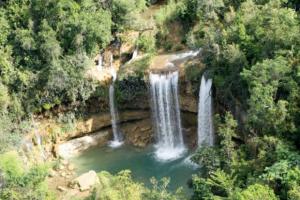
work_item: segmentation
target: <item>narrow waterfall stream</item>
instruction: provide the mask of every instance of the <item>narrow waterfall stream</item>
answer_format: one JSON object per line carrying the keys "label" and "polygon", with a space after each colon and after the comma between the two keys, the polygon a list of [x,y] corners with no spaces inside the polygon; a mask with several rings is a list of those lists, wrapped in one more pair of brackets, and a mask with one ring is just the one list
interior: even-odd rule
{"label": "narrow waterfall stream", "polygon": [[130,63],[136,59],[138,55],[138,48],[136,47],[133,53],[131,59],[127,62]]}
{"label": "narrow waterfall stream", "polygon": [[103,58],[102,54],[100,54],[98,59],[98,63],[97,67],[98,71],[104,70],[103,69]]}
{"label": "narrow waterfall stream", "polygon": [[119,128],[119,117],[117,108],[115,102],[115,91],[114,86],[117,75],[116,71],[113,67],[113,59],[111,56],[110,68],[110,72],[112,76],[113,82],[110,84],[109,89],[109,102],[111,117],[112,128],[113,134],[113,141],[110,142],[110,146],[113,147],[117,147],[123,144],[123,137],[121,132]]}
{"label": "narrow waterfall stream", "polygon": [[156,146],[156,150],[155,154],[158,159],[163,160],[173,160],[181,156],[185,151],[185,147],[183,141],[180,112],[178,96],[178,71],[161,74],[150,73],[151,92],[152,98],[153,116],[155,125],[157,140]]}
{"label": "narrow waterfall stream", "polygon": [[204,75],[203,75],[201,79],[201,82],[199,94],[198,117],[198,146],[209,145],[207,146],[212,146],[214,143],[213,120],[212,113],[212,97],[211,93],[212,93],[211,89],[212,85],[212,79],[206,79]]}

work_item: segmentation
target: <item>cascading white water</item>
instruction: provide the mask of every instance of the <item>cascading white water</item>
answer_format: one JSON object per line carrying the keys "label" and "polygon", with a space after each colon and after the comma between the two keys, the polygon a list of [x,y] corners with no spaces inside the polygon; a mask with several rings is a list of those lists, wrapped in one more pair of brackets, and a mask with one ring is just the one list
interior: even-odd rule
{"label": "cascading white water", "polygon": [[110,72],[112,76],[113,80],[109,87],[109,103],[110,107],[111,119],[113,135],[113,141],[110,142],[110,146],[113,147],[117,147],[123,144],[123,137],[118,124],[119,120],[118,111],[115,104],[115,93],[114,84],[117,77],[117,75],[116,71],[113,67],[113,59],[111,55],[110,68]]}
{"label": "cascading white water", "polygon": [[200,53],[201,49],[197,50],[192,50],[180,53],[174,54],[169,60],[169,62],[173,62],[174,61],[183,59],[192,58],[196,56]]}
{"label": "cascading white water", "polygon": [[131,59],[127,62],[130,63],[136,59],[138,55],[138,48],[136,47],[133,53]]}
{"label": "cascading white water", "polygon": [[156,133],[157,137],[156,150],[155,154],[158,159],[163,160],[171,160],[175,159],[179,157],[185,152],[185,148],[183,140],[181,124],[181,120],[179,104],[178,95],[178,71],[162,74],[158,74],[150,73],[151,92],[152,98],[153,116],[155,124]]}
{"label": "cascading white water", "polygon": [[212,105],[212,93],[211,89],[212,85],[212,79],[206,79],[204,75],[203,75],[201,79],[201,82],[199,94],[198,117],[198,146],[205,146],[203,145],[212,146],[214,143],[214,133],[213,126]]}
{"label": "cascading white water", "polygon": [[98,71],[104,70],[103,69],[103,57],[100,53],[98,60],[98,63],[97,67]]}

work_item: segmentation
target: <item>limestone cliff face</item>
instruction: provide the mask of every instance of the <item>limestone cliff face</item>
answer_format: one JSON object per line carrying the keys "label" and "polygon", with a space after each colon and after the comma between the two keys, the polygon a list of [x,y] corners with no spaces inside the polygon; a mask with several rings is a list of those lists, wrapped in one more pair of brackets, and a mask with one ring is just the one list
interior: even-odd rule
{"label": "limestone cliff face", "polygon": [[[97,113],[99,114],[94,114],[89,116],[84,119],[83,119],[76,124],[76,130],[66,135],[66,139],[71,138],[78,137],[91,133],[98,131],[105,128],[109,128],[111,125],[111,117],[110,113]],[[128,111],[120,112],[120,124],[128,122],[137,121],[150,118],[150,113],[146,111],[141,111],[138,110],[134,111]]]}

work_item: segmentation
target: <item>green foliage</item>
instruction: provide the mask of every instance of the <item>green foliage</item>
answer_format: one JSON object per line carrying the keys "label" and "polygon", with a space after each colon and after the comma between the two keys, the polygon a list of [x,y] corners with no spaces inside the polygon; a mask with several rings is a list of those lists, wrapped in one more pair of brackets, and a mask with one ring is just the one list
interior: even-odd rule
{"label": "green foliage", "polygon": [[203,1],[205,0],[200,0],[198,5],[199,9],[200,16],[202,16],[207,20],[217,20],[218,18],[218,13],[220,13],[222,8],[224,7],[224,3],[223,0],[211,0]]}
{"label": "green foliage", "polygon": [[10,97],[8,93],[8,88],[0,82],[0,113],[2,113],[8,110],[7,109],[7,108],[10,102]]}
{"label": "green foliage", "polygon": [[235,195],[237,196],[232,199],[237,200],[255,200],[259,199],[270,200],[276,200],[278,199],[274,193],[274,191],[270,188],[267,186],[262,185],[258,184],[253,184],[255,185],[251,185],[241,192],[240,192]]}
{"label": "green foliage", "polygon": [[177,51],[183,49],[182,44],[184,40],[184,28],[186,18],[189,18],[184,14],[188,11],[184,1],[179,1],[169,0],[165,5],[161,6],[159,10],[155,14],[155,19],[157,27],[157,37],[156,35],[157,43],[157,47],[165,49],[167,51]]}
{"label": "green foliage", "polygon": [[250,127],[252,127],[259,132],[265,133],[272,132],[281,132],[289,129],[290,125],[287,121],[288,115],[287,110],[288,102],[284,100],[277,99],[277,102],[274,101],[277,95],[278,88],[282,80],[285,76],[291,69],[286,60],[281,57],[279,57],[273,60],[266,60],[262,63],[258,63],[251,68],[251,70],[245,70],[242,74],[250,85],[250,95],[249,104],[250,108],[248,111],[248,122]]}
{"label": "green foliage", "polygon": [[9,23],[5,16],[3,12],[0,11],[0,46],[1,46],[7,42],[7,38],[9,34],[10,28]]}
{"label": "green foliage", "polygon": [[231,175],[225,173],[224,171],[220,170],[216,170],[216,171],[211,174],[211,175],[207,180],[207,184],[208,184],[218,192],[216,193],[221,193],[223,197],[224,196],[230,196],[232,195],[235,188],[235,184],[236,178],[231,176]]}
{"label": "green foliage", "polygon": [[8,152],[0,155],[0,167],[4,176],[4,185],[0,192],[0,199],[13,199],[17,200],[26,199],[34,199],[51,200],[55,199],[54,195],[48,190],[47,186],[44,181],[48,173],[48,165],[38,165],[33,167],[28,170],[24,170],[24,167],[22,161],[16,152]]}
{"label": "green foliage", "polygon": [[115,176],[113,176],[107,172],[102,172],[99,174],[100,184],[97,188],[94,195],[96,198],[94,199],[101,200],[125,200],[129,199],[136,200],[140,200],[143,191],[143,187],[141,184],[133,182],[130,171],[125,170],[120,172]]}
{"label": "green foliage", "polygon": [[140,50],[146,53],[154,53],[156,49],[156,42],[155,38],[153,34],[143,34],[138,38],[137,42],[137,46],[139,49]]}
{"label": "green foliage", "polygon": [[122,31],[131,28],[136,28],[139,24],[140,19],[139,17],[139,13],[146,8],[146,1],[144,0],[113,0],[112,3],[112,19],[114,23],[114,29],[117,31]]}
{"label": "green foliage", "polygon": [[170,179],[163,178],[160,182],[153,178],[152,177],[151,182],[153,185],[151,189],[146,188],[143,184],[136,182],[132,180],[131,172],[128,170],[124,170],[115,175],[114,176],[107,172],[103,171],[98,174],[100,182],[100,184],[96,186],[95,190],[89,199],[100,200],[125,200],[129,199],[132,200],[158,200],[156,199],[165,200],[181,200],[185,199],[182,193],[181,189],[178,189],[175,194],[169,193],[167,189],[168,184]]}
{"label": "green foliage", "polygon": [[16,183],[21,177],[23,175],[24,171],[21,165],[19,164],[22,162],[19,157],[18,158],[17,152],[8,152],[4,154],[1,154],[0,157],[0,166],[1,170],[4,174],[5,181],[7,181],[9,185],[10,183],[12,184]]}
{"label": "green foliage", "polygon": [[300,187],[298,186],[292,189],[293,190],[288,191],[288,199],[291,200],[296,200],[300,199],[300,194],[299,190],[300,192]]}
{"label": "green foliage", "polygon": [[[76,101],[85,101],[91,94],[94,90],[93,84],[86,80],[85,75],[86,68],[92,65],[92,58],[99,49],[103,49],[109,44],[112,39],[111,27],[112,23],[110,10],[105,9],[100,4],[95,1],[85,0],[80,2],[71,0],[66,1],[56,0],[51,0],[46,2],[40,1],[19,1],[11,0],[1,6],[0,13],[1,28],[0,49],[1,54],[0,65],[1,88],[5,88],[1,94],[1,101],[7,99],[14,100],[8,105],[4,101],[1,107],[6,107],[11,113],[12,120],[23,117],[25,113],[29,114],[49,110],[58,105],[65,103],[67,104]],[[8,98],[5,93],[10,94]]]}
{"label": "green foliage", "polygon": [[[138,106],[139,104],[139,99],[144,99],[144,97],[148,95],[147,85],[145,81],[145,72],[148,68],[149,67],[152,56],[153,55],[149,54],[126,65],[119,71],[119,78],[115,85],[116,89],[116,93],[118,105],[131,105],[134,107],[133,105]],[[132,103],[135,102],[135,104]]]}
{"label": "green foliage", "polygon": [[192,161],[200,165],[202,170],[201,171],[206,177],[221,166],[221,159],[219,149],[215,147],[204,147],[206,146],[199,148],[193,156],[192,159]]}
{"label": "green foliage", "polygon": [[157,12],[155,16],[155,19],[159,27],[161,27],[161,28],[166,25],[166,23],[172,22],[178,18],[180,13],[184,8],[185,5],[182,0],[177,2],[173,0],[171,0]]}
{"label": "green foliage", "polygon": [[167,187],[170,181],[171,180],[167,178],[163,178],[159,181],[158,182],[155,178],[151,178],[150,181],[152,184],[152,188],[146,191],[143,195],[143,199],[148,200],[158,200],[156,199],[165,200],[184,200],[185,198],[185,197],[182,192],[182,189],[180,188],[176,190],[175,194],[169,193],[167,189]]}
{"label": "green foliage", "polygon": [[199,164],[202,168],[202,172],[206,177],[221,167],[228,172],[234,171],[235,163],[238,156],[234,148],[235,146],[233,139],[236,135],[237,123],[228,111],[225,115],[222,121],[219,116],[216,116],[217,126],[218,127],[217,131],[219,138],[219,147],[209,147],[205,146],[199,148],[193,156],[192,159],[195,163]]}
{"label": "green foliage", "polygon": [[234,143],[232,139],[235,135],[236,137],[237,122],[236,122],[231,114],[232,113],[227,112],[225,115],[224,119],[224,123],[219,123],[218,128],[218,134],[220,138],[220,147],[221,157],[223,158],[224,164],[225,165],[224,168],[229,168],[230,170],[233,160],[234,162],[234,157],[236,157],[234,149],[235,144]]}
{"label": "green foliage", "polygon": [[18,123],[16,123],[11,119],[10,115],[5,113],[6,114],[0,114],[0,153],[2,153],[13,149],[19,146],[20,146],[24,134],[31,130],[31,123],[25,120]]}
{"label": "green foliage", "polygon": [[211,200],[213,199],[213,195],[211,191],[211,185],[210,185],[205,181],[207,180],[198,176],[194,175],[192,179],[193,183],[193,193],[192,200]]}
{"label": "green foliage", "polygon": [[199,85],[201,81],[201,76],[203,72],[203,66],[200,66],[202,65],[195,63],[197,64],[191,64],[185,67],[185,72],[186,78],[192,85],[192,89],[193,93],[195,96],[199,94]]}

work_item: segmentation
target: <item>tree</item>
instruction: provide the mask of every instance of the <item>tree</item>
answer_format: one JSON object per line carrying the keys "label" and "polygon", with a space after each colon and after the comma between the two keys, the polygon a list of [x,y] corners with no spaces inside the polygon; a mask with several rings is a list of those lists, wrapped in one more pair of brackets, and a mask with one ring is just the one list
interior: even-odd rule
{"label": "tree", "polygon": [[267,186],[259,184],[253,184],[255,185],[251,185],[241,192],[239,192],[231,199],[236,200],[256,200],[260,199],[269,200],[278,200],[278,199],[274,193],[274,191],[270,188]]}
{"label": "tree", "polygon": [[233,161],[236,156],[234,148],[235,145],[232,139],[236,134],[237,123],[234,119],[232,115],[228,112],[225,114],[224,123],[220,123],[218,126],[218,134],[220,138],[220,151],[222,158],[223,161],[225,165],[224,168],[228,170],[229,170],[233,167],[231,166]]}
{"label": "tree", "polygon": [[131,27],[135,27],[136,23],[141,19],[138,16],[139,12],[146,8],[146,1],[144,0],[113,0],[111,9],[112,15],[112,19],[114,23],[114,31],[119,32],[123,31]]}
{"label": "tree", "polygon": [[287,122],[288,114],[287,110],[288,102],[283,99],[277,99],[277,92],[282,80],[283,80],[285,75],[289,73],[291,70],[289,63],[282,57],[278,57],[272,60],[266,60],[261,63],[258,63],[251,68],[251,70],[244,70],[242,75],[246,80],[250,87],[250,94],[248,116],[248,124],[250,128],[255,133],[278,133],[287,130],[290,124]]}

